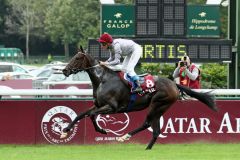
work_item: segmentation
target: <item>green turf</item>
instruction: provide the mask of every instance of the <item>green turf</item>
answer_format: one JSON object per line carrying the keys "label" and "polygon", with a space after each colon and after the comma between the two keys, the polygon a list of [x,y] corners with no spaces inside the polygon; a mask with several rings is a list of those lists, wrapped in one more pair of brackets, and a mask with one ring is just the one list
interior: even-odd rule
{"label": "green turf", "polygon": [[66,145],[65,146],[53,145],[0,145],[0,160],[240,160],[240,144],[212,144],[198,143],[196,144],[156,144],[152,150],[145,150],[146,145],[134,144],[117,144],[95,145]]}

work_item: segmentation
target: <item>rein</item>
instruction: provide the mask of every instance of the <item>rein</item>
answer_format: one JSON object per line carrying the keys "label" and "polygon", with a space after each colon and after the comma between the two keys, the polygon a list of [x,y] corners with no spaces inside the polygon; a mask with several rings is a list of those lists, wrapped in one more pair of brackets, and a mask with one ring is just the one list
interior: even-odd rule
{"label": "rein", "polygon": [[93,66],[83,69],[86,70],[98,67],[99,66],[101,65],[98,64]]}
{"label": "rein", "polygon": [[71,69],[72,72],[75,73],[82,71],[85,71],[90,69],[95,68],[101,65],[98,64],[87,68],[81,69]]}

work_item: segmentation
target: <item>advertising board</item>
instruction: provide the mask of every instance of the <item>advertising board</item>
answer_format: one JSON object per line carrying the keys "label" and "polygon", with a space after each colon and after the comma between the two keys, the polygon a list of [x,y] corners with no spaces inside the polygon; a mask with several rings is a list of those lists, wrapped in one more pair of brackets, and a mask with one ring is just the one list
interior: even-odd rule
{"label": "advertising board", "polygon": [[[60,134],[65,127],[80,113],[84,111],[94,104],[89,100],[62,100],[21,100],[17,101],[11,100],[4,100],[0,102],[0,131],[1,133],[0,144],[80,144],[116,143],[116,138],[122,136],[137,127],[142,125],[148,112],[148,109],[142,111],[129,113],[99,115],[96,117],[97,125],[107,131],[107,136],[96,132],[89,117],[79,121],[72,129],[66,138],[60,140]],[[230,101],[224,100],[218,100],[217,105],[220,111],[216,112],[212,111],[203,104],[197,101],[192,100],[190,101],[179,101],[172,106],[159,120],[161,133],[156,143],[191,143],[197,141],[203,141],[225,143],[239,142],[240,138],[240,127],[239,100]],[[152,131],[150,127],[148,129],[132,137],[128,142],[147,143],[149,142],[152,136]]]}
{"label": "advertising board", "polygon": [[110,34],[113,36],[132,37],[134,36],[135,32],[135,13],[134,6],[132,5],[123,5],[117,4],[119,5],[102,5],[101,12],[101,33],[105,33],[105,32]]}
{"label": "advertising board", "polygon": [[220,36],[220,14],[219,5],[188,5],[187,10],[188,13],[187,18],[188,23],[187,30],[188,37],[209,37],[214,38],[212,37],[219,38]]}

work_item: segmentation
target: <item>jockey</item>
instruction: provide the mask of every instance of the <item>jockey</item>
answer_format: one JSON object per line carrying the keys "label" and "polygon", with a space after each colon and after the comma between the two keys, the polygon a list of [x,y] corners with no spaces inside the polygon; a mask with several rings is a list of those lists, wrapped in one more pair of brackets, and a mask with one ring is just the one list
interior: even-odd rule
{"label": "jockey", "polygon": [[173,76],[173,78],[175,78],[179,77],[179,80],[180,84],[188,87],[192,89],[200,89],[200,71],[196,66],[195,64],[191,62],[189,57],[187,56],[183,56],[185,57],[182,57],[181,61],[178,62],[178,66],[177,67],[174,71]]}
{"label": "jockey", "polygon": [[127,75],[133,83],[132,93],[137,93],[142,92],[142,89],[140,85],[139,78],[135,72],[134,69],[140,58],[142,54],[142,47],[133,41],[128,39],[120,39],[122,38],[117,39],[113,39],[111,35],[106,33],[101,35],[101,36],[98,40],[101,44],[103,49],[106,49],[110,51],[110,56],[108,60],[104,62],[100,61],[100,65],[116,65],[120,63],[120,57],[125,56],[123,63],[123,67],[122,69]]}

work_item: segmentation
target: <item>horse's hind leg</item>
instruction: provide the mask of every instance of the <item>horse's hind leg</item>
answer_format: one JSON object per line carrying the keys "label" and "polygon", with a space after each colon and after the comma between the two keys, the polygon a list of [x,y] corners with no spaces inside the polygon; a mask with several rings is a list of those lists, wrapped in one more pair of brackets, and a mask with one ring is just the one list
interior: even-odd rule
{"label": "horse's hind leg", "polygon": [[160,125],[159,118],[158,118],[153,121],[151,126],[153,130],[152,137],[152,138],[148,145],[146,149],[147,149],[147,150],[152,148],[152,147],[155,143],[160,133]]}
{"label": "horse's hind leg", "polygon": [[143,124],[143,125],[136,129],[128,133],[123,136],[118,138],[117,140],[121,142],[126,141],[124,140],[129,140],[132,136],[146,129],[151,126],[152,126],[153,130],[153,136],[146,149],[151,149],[155,143],[160,133],[160,131],[159,118],[168,110],[171,105],[171,103],[165,104],[166,105],[162,104],[162,105],[159,103],[153,103],[155,104],[151,104],[151,108],[152,108]]}
{"label": "horse's hind leg", "polygon": [[[129,140],[129,138],[138,133],[146,129],[152,125],[152,122],[156,116],[156,114],[159,115],[158,117],[160,117],[161,114],[162,116],[161,112],[162,113],[164,112],[160,110],[160,113],[156,113],[158,112],[161,107],[159,108],[156,107],[158,106],[162,106],[158,103],[158,105],[155,104],[157,103],[152,104],[154,103],[151,103],[150,106],[151,109],[146,118],[144,122],[141,126],[130,132],[121,137],[120,136],[117,140],[121,142],[126,141],[124,140]],[[157,108],[158,110],[156,110]]]}
{"label": "horse's hind leg", "polygon": [[117,138],[117,141],[122,142],[126,140],[128,140],[134,135],[146,129],[151,126],[151,117],[150,115],[152,114],[148,114],[147,118],[146,119],[142,125],[134,130],[128,133],[121,137]]}
{"label": "horse's hind leg", "polygon": [[143,124],[143,125],[136,129],[128,133],[123,136],[118,138],[117,140],[121,142],[126,141],[124,140],[129,140],[131,137],[139,132],[140,132],[146,129],[151,126],[152,126],[153,131],[152,136],[152,138],[148,145],[146,149],[147,149],[147,150],[152,148],[152,147],[155,143],[160,133],[160,124],[159,120],[160,116],[154,117],[154,119],[150,118],[152,117],[151,111],[150,113],[147,117]]}
{"label": "horse's hind leg", "polygon": [[151,149],[155,143],[160,133],[160,121],[159,121],[161,116],[169,109],[172,104],[173,103],[168,103],[160,105],[159,103],[156,103],[152,106],[154,106],[151,111],[153,111],[154,114],[152,116],[155,118],[152,121],[151,126],[153,130],[152,137],[152,138],[148,145],[146,149]]}

